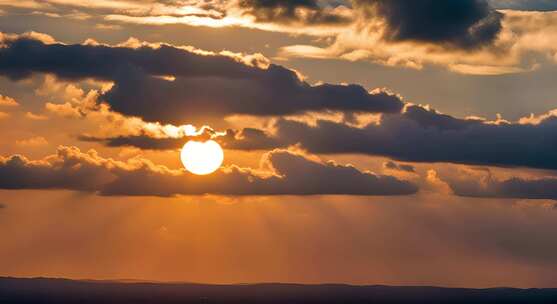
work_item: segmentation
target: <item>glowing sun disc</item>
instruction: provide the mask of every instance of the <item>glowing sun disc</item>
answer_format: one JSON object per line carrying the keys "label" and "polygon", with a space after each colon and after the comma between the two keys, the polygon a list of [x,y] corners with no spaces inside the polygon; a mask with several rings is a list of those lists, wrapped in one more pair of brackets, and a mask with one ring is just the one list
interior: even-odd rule
{"label": "glowing sun disc", "polygon": [[204,142],[194,141],[188,141],[181,150],[181,160],[185,168],[190,172],[197,175],[206,175],[214,172],[219,169],[223,162],[224,156],[223,150],[218,143],[212,140]]}

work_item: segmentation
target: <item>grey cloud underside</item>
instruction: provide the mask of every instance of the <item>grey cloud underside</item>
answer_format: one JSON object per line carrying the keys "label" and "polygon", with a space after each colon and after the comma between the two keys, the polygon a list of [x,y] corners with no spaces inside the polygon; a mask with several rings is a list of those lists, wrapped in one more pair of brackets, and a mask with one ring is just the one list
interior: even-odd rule
{"label": "grey cloud underside", "polygon": [[165,167],[156,166],[147,161],[131,164],[103,158],[94,152],[82,153],[76,148],[61,147],[56,155],[41,161],[31,161],[21,156],[16,156],[0,159],[0,189],[62,189],[97,193],[109,196],[164,196],[210,194],[233,195],[326,195],[331,194],[354,195],[409,195],[417,192],[417,186],[390,176],[380,175],[359,171],[353,167],[314,161],[281,149],[268,153],[266,163],[277,173],[268,177],[261,176],[248,169],[231,167],[206,176],[196,176],[180,170],[170,170]]}
{"label": "grey cloud underside", "polygon": [[240,0],[239,3],[240,8],[244,9],[246,14],[253,16],[259,22],[269,22],[286,23],[299,22],[307,24],[342,24],[351,22],[351,19],[325,11],[316,0]]}
{"label": "grey cloud underside", "polygon": [[532,199],[544,199],[557,200],[557,178],[552,177],[536,179],[527,179],[515,177],[504,180],[498,180],[489,176],[482,178],[471,178],[449,179],[447,182],[455,195],[469,197],[494,198]]}
{"label": "grey cloud underside", "polygon": [[557,10],[557,1],[553,0],[490,0],[490,3],[495,7],[499,9],[510,9],[521,10],[544,11],[553,11]]}
{"label": "grey cloud underside", "polygon": [[486,0],[454,0],[448,1],[426,0],[354,0],[355,6],[368,13],[369,18],[379,17],[383,19],[387,25],[385,39],[396,41],[414,41],[431,43],[466,49],[473,49],[489,44],[495,40],[502,28],[501,22],[503,15],[492,8]]}
{"label": "grey cloud underside", "polygon": [[[459,119],[417,106],[409,106],[403,114],[385,114],[380,124],[371,124],[363,128],[352,127],[347,124],[320,120],[315,127],[302,122],[280,119],[274,124],[275,134],[269,134],[259,129],[245,129],[240,132],[229,130],[225,136],[217,139],[225,148],[243,150],[265,150],[297,144],[312,153],[323,154],[360,154],[389,157],[397,160],[415,162],[446,162],[450,163],[512,167],[526,167],[546,169],[557,169],[557,118],[551,116],[537,124],[526,124],[508,123],[494,124],[476,120]],[[160,146],[156,139],[145,137],[104,139],[113,146],[129,145],[147,149],[156,149]],[[185,141],[176,139],[176,148]]]}
{"label": "grey cloud underside", "polygon": [[[146,47],[136,48],[82,45],[45,44],[36,40],[20,38],[6,41],[6,46],[0,49],[0,74],[15,79],[24,79],[35,73],[51,73],[61,78],[73,80],[91,78],[114,81],[114,86],[100,98],[109,104],[112,109],[123,114],[137,116],[149,121],[180,124],[192,121],[200,117],[220,117],[233,114],[268,115],[283,115],[311,111],[329,110],[363,112],[399,112],[404,104],[398,97],[383,92],[371,93],[359,85],[340,85],[326,84],[313,86],[299,79],[295,72],[278,65],[271,65],[266,69],[256,68],[238,62],[227,56],[206,56],[188,52],[171,46],[164,45],[157,49]],[[175,81],[164,80],[160,76],[175,76]]]}
{"label": "grey cloud underside", "polygon": [[278,136],[293,142],[301,142],[303,147],[314,153],[358,153],[385,156],[399,160],[418,162],[442,162],[499,166],[517,166],[548,169],[557,169],[557,118],[550,117],[538,125],[524,124],[488,124],[481,121],[457,119],[418,107],[409,107],[406,113],[398,115],[385,115],[380,125],[371,124],[361,129],[337,123],[321,121],[315,128],[305,124],[289,121],[278,122]]}
{"label": "grey cloud underside", "polygon": [[343,4],[352,7],[359,18],[349,18],[327,13],[317,0],[289,0],[285,1],[269,0],[240,0],[239,5],[249,14],[255,17],[256,21],[280,23],[301,22],[308,24],[317,24],[321,23],[338,24],[356,22],[363,24],[370,23],[378,19],[382,19],[386,25],[384,39],[390,41],[412,41],[430,43],[452,48],[469,49],[476,49],[490,44],[496,39],[502,28],[502,22],[503,14],[496,11],[487,0],[453,0],[449,1],[427,0],[359,0],[347,1]]}
{"label": "grey cloud underside", "polygon": [[169,138],[157,138],[145,133],[137,135],[110,137],[99,137],[84,135],[78,136],[79,140],[87,142],[98,142],[110,147],[133,147],[148,150],[169,150],[181,148],[187,141],[192,140],[204,141],[208,139],[212,139],[218,142],[224,147],[229,149],[250,151],[253,150],[271,150],[277,148],[283,148],[288,145],[287,141],[271,136],[265,131],[254,128],[246,128],[239,130],[228,129],[223,136],[214,136],[214,130],[205,129],[201,135],[193,137],[188,136]]}
{"label": "grey cloud underside", "polygon": [[[190,140],[201,141],[206,141],[212,139],[215,135],[215,131],[208,127],[204,127],[201,131],[201,134],[193,136],[187,136],[172,138],[153,137],[144,132],[138,135],[110,137],[99,137],[88,135],[79,135],[76,139],[86,142],[97,142],[109,147],[121,147],[125,146],[130,147],[134,147],[147,150],[175,150],[183,147],[186,142]],[[277,147],[277,145],[273,145],[270,149]]]}
{"label": "grey cloud underside", "polygon": [[78,140],[86,142],[97,142],[109,147],[133,147],[146,150],[173,150],[181,148],[189,140],[194,139],[186,136],[179,138],[157,138],[144,134],[140,135],[120,136],[107,138],[84,135],[78,136]]}
{"label": "grey cloud underside", "polygon": [[254,128],[245,128],[239,131],[231,129],[227,129],[224,136],[212,136],[214,132],[210,134],[206,132],[198,136],[169,137],[165,138],[155,137],[145,134],[110,137],[98,137],[86,135],[81,135],[76,139],[86,142],[97,142],[109,147],[133,147],[148,150],[173,150],[181,148],[188,140],[206,141],[204,140],[212,139],[218,142],[224,147],[229,149],[250,151],[255,150],[271,150],[277,148],[283,148],[288,145],[285,140],[280,140],[271,136],[264,131]]}

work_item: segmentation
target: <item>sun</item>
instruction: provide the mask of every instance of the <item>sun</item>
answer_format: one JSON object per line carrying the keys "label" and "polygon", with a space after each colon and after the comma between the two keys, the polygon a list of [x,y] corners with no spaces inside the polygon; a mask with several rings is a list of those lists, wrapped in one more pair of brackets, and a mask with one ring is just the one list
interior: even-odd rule
{"label": "sun", "polygon": [[187,142],[182,149],[181,154],[181,160],[185,168],[190,172],[197,175],[206,175],[215,172],[222,165],[224,157],[224,153],[220,145],[212,139],[204,142],[194,141],[193,140]]}

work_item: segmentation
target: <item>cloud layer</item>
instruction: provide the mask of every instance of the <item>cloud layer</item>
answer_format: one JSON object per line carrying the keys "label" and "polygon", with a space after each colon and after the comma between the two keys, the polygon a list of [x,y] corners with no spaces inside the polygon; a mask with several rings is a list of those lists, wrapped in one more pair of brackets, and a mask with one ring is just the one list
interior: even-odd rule
{"label": "cloud layer", "polygon": [[467,197],[490,198],[534,199],[540,199],[557,200],[557,178],[553,176],[537,178],[530,178],[518,177],[502,178],[494,176],[490,170],[486,168],[461,170],[456,174],[446,177],[442,180],[447,183],[455,195]]}
{"label": "cloud layer", "polygon": [[528,10],[551,11],[557,10],[557,2],[550,0],[489,0],[490,4],[497,8],[505,9]]}
{"label": "cloud layer", "polygon": [[425,162],[442,162],[504,166],[520,166],[536,168],[557,169],[556,147],[553,138],[557,138],[557,118],[551,115],[535,123],[511,123],[503,121],[489,122],[476,119],[459,119],[417,106],[409,106],[403,114],[385,115],[379,124],[370,124],[362,129],[341,123],[320,120],[315,127],[301,122],[281,120],[276,125],[276,136],[282,140],[287,140],[289,144],[298,143],[313,153],[358,153],[385,156],[404,161]]}
{"label": "cloud layer", "polygon": [[332,194],[355,195],[409,195],[417,192],[417,187],[409,182],[399,180],[394,177],[362,172],[353,167],[340,165],[330,162],[326,163],[284,150],[276,150],[266,154],[264,164],[271,171],[261,172],[234,166],[224,168],[213,174],[206,176],[196,176],[182,170],[172,170],[162,166],[158,166],[147,160],[138,157],[127,162],[121,162],[99,156],[94,150],[84,153],[74,147],[60,147],[57,154],[38,161],[32,161],[18,155],[0,159],[0,189],[61,189],[90,192],[97,192],[103,195],[140,196],[164,196],[209,194],[232,195],[321,195]]}
{"label": "cloud layer", "polygon": [[[321,154],[361,154],[387,157],[402,161],[421,162],[438,162],[509,167],[527,167],[545,169],[557,169],[557,147],[554,142],[557,137],[557,118],[554,111],[543,115],[524,118],[514,123],[502,120],[489,121],[478,118],[460,119],[418,105],[408,105],[401,114],[384,114],[378,123],[373,122],[363,127],[355,126],[342,121],[316,120],[314,125],[304,121],[281,118],[274,123],[269,131],[252,128],[246,128],[240,131],[228,130],[225,135],[216,138],[225,148],[241,150],[265,150],[299,144],[303,148],[312,153]],[[175,138],[159,139],[146,135],[92,139],[103,142],[109,146],[132,146],[144,149],[176,149],[182,146],[185,139]]]}
{"label": "cloud layer", "polygon": [[[80,2],[61,0],[41,0],[11,1],[2,2],[15,17],[23,11],[55,18],[65,18],[81,20],[96,20],[98,28],[121,28],[127,24],[158,25],[176,24],[189,26],[226,27],[237,27],[303,35],[315,39],[315,43],[285,46],[280,52],[280,57],[310,57],[368,61],[389,66],[402,66],[420,69],[426,65],[439,65],[458,73],[488,75],[516,73],[530,71],[540,64],[553,62],[557,51],[555,44],[555,3],[550,0],[462,0],[444,1],[422,0],[411,1],[399,0],[289,0],[285,1],[267,0],[155,1],[116,1]],[[543,19],[551,19],[553,24],[547,25],[540,21],[540,13]],[[542,56],[535,60],[530,59],[532,52]],[[532,40],[541,32],[546,38]]]}
{"label": "cloud layer", "polygon": [[165,45],[137,45],[133,47],[114,47],[102,45],[66,45],[57,43],[49,44],[39,40],[22,36],[4,35],[3,46],[0,50],[0,74],[15,79],[27,78],[34,73],[51,73],[63,79],[76,80],[91,78],[114,82],[114,86],[101,97],[113,110],[128,115],[141,117],[145,120],[176,123],[191,122],[199,118],[218,117],[234,114],[267,115],[281,115],[299,113],[306,111],[332,110],[362,112],[399,112],[403,104],[399,97],[383,92],[369,92],[359,85],[341,85],[325,84],[313,86],[301,80],[295,72],[278,65],[262,63],[260,57],[248,57],[212,54]]}
{"label": "cloud layer", "polygon": [[351,20],[344,16],[334,13],[334,10],[324,8],[315,0],[239,0],[237,6],[245,10],[245,14],[253,16],[257,22],[269,22],[288,23],[317,24],[348,24]]}

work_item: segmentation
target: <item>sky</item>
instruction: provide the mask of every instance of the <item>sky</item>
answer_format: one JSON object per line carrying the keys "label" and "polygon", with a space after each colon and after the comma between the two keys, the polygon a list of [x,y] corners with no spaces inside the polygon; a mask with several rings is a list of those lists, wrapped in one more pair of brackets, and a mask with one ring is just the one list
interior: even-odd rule
{"label": "sky", "polygon": [[[165,282],[242,283],[270,282],[417,285],[459,287],[556,287],[557,281],[557,122],[557,4],[548,0],[456,0],[452,1],[358,0],[140,0],[134,1],[0,0],[0,241],[0,275],[22,277],[60,277],[76,279],[133,279]],[[216,172],[200,176],[186,170],[181,161],[181,148],[189,141],[216,141],[224,150],[224,163]]]}

